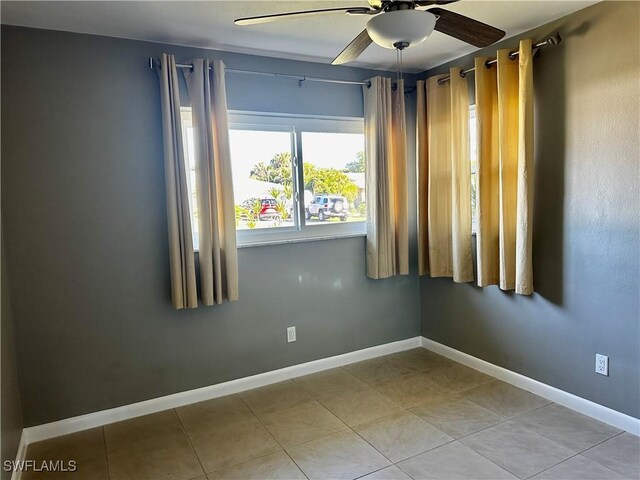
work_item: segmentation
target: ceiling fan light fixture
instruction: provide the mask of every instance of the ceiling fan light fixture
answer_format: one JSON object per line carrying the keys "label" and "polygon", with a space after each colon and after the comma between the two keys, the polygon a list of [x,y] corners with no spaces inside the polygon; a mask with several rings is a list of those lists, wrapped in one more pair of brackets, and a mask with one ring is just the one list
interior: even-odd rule
{"label": "ceiling fan light fixture", "polygon": [[371,39],[377,44],[385,48],[394,49],[399,44],[414,45],[423,41],[433,32],[436,22],[436,16],[426,11],[410,9],[411,10],[400,10],[390,11],[376,16],[367,23],[366,29]]}

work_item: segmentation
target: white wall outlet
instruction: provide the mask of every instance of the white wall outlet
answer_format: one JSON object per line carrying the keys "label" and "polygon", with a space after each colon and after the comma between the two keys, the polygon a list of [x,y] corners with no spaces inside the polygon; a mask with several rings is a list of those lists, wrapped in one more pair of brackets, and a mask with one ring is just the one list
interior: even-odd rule
{"label": "white wall outlet", "polygon": [[287,328],[287,340],[290,344],[290,342],[295,342],[296,340],[296,327],[294,326]]}
{"label": "white wall outlet", "polygon": [[609,357],[601,354],[596,354],[595,371],[596,373],[607,376],[609,375],[609,367],[608,363],[609,361]]}

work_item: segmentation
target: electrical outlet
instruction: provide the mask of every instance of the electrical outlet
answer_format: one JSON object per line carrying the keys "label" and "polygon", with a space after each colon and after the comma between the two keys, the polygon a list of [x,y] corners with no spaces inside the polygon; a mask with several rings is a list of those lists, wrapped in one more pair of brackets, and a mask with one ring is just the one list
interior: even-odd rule
{"label": "electrical outlet", "polygon": [[609,357],[601,354],[596,354],[595,372],[602,375],[609,376],[609,367],[608,363],[609,361]]}
{"label": "electrical outlet", "polygon": [[296,340],[296,327],[294,326],[287,328],[287,340],[290,344],[290,342],[295,342]]}

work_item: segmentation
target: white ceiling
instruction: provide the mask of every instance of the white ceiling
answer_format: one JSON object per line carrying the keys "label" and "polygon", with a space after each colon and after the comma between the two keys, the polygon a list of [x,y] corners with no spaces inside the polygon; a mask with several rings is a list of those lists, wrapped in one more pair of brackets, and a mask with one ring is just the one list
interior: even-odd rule
{"label": "white ceiling", "polygon": [[[338,13],[318,15],[255,26],[235,26],[232,20],[238,17],[319,8],[367,5],[366,0],[341,1],[327,0],[282,1],[278,0],[246,0],[214,1],[24,1],[0,1],[1,22],[5,24],[92,34],[279,57],[328,63],[364,28],[369,16],[348,16]],[[541,25],[597,2],[592,0],[548,1],[486,1],[464,0],[444,8],[463,14],[505,30],[508,37]],[[419,72],[466,54],[473,52],[476,48],[435,31],[426,41],[405,51],[404,64],[408,71]],[[395,52],[372,44],[353,65],[384,69],[395,69]]]}

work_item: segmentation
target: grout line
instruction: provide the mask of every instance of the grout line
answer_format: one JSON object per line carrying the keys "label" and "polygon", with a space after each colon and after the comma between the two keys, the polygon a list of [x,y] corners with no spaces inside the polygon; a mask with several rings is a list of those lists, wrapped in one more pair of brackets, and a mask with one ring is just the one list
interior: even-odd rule
{"label": "grout line", "polygon": [[205,478],[208,478],[206,472],[198,454],[195,449],[192,442],[190,437],[177,411],[178,410],[174,408],[172,409],[180,424],[190,446],[192,451],[194,454],[202,470],[205,475]]}
{"label": "grout line", "polygon": [[101,429],[103,440],[104,450],[107,469],[107,475],[110,480],[111,480],[111,476],[109,463],[109,459],[107,447],[106,435],[105,430],[103,425]]}
{"label": "grout line", "polygon": [[[471,450],[499,468],[513,475],[513,476],[517,478],[521,478],[516,473],[501,465],[489,458],[485,455],[483,453],[479,452],[470,446],[462,442],[460,442],[462,445]],[[505,423],[504,421],[500,424]],[[471,435],[466,435],[469,436],[474,434],[469,434]],[[463,438],[467,438],[465,437],[460,437]],[[490,428],[492,427],[487,427]],[[474,432],[477,433],[479,432]]]}
{"label": "grout line", "polygon": [[362,475],[354,478],[353,480],[357,480],[381,471],[392,466],[396,466],[394,465],[396,464],[392,463],[391,464],[378,469]]}
{"label": "grout line", "polygon": [[[347,373],[363,383],[376,392],[384,397],[391,402],[399,406],[401,410],[361,423],[360,425],[377,421],[385,417],[398,414],[399,413],[407,413],[421,420],[447,436],[452,437],[428,422],[424,419],[413,413],[410,409],[403,406],[376,389],[373,385],[368,383],[343,369]],[[354,429],[359,425],[352,426],[347,426],[350,430],[390,462],[390,464],[377,470],[365,474],[356,478],[360,478],[388,467],[392,465],[397,465],[396,463],[365,438],[358,432]],[[453,442],[456,440],[452,439],[452,440],[443,444],[434,447],[402,460],[403,461],[426,452]],[[333,414],[333,413],[319,398],[315,397],[314,398]],[[411,374],[420,373],[424,373],[420,371],[415,371]],[[387,355],[378,358],[384,359],[389,356]],[[313,396],[312,392],[306,392],[308,393]],[[379,384],[380,382],[375,382]]]}
{"label": "grout line", "polygon": [[[399,464],[402,462],[398,462],[398,464],[393,464],[403,473],[408,477],[411,479],[416,480],[415,477],[412,476],[402,468]],[[404,460],[403,461],[404,463]]]}
{"label": "grout line", "polygon": [[[541,471],[527,478],[531,478],[534,476],[544,472],[560,464],[565,462],[578,456],[582,456],[583,453],[596,447],[626,432],[622,431],[612,436],[593,445],[582,450],[562,461],[552,466],[548,467]],[[613,472],[614,473],[619,473],[614,471],[610,468],[598,462],[587,457],[584,457]]]}
{"label": "grout line", "polygon": [[[352,427],[345,422],[341,419],[326,405],[322,401],[322,400],[305,389],[300,385],[298,386],[302,389],[319,403],[324,408],[345,425],[347,428],[349,430],[361,439],[379,453],[386,459],[390,462],[390,465],[381,468],[386,468],[395,463],[390,459],[382,452],[364,438]],[[364,383],[367,387],[372,388],[371,386],[362,380],[343,369],[343,371],[355,379],[359,381]],[[369,472],[360,477],[367,475],[374,472]],[[384,357],[378,357],[383,359]],[[375,419],[371,421],[378,420]],[[377,471],[382,469],[378,469]]]}
{"label": "grout line", "polygon": [[[307,479],[309,478],[302,468],[297,463],[291,456],[279,441],[275,437],[263,423],[256,413],[254,412],[246,401],[242,396],[238,394],[238,396],[240,399],[246,406],[262,426],[278,445],[281,449],[290,459],[302,473]],[[265,456],[257,457],[258,458],[262,458]]]}
{"label": "grout line", "polygon": [[[384,457],[384,458],[390,462],[390,464],[394,464],[393,460],[390,459],[390,458],[377,448],[352,427],[351,426],[351,431]],[[385,417],[380,417],[377,419],[371,421],[373,422],[379,419]],[[386,466],[382,468],[385,468],[389,466],[389,465]],[[366,475],[373,472],[368,472]],[[367,423],[369,422],[364,422]]]}

